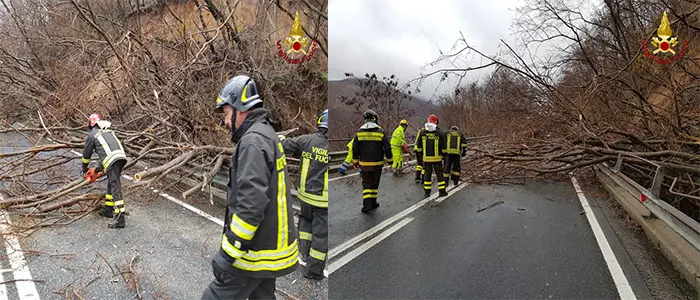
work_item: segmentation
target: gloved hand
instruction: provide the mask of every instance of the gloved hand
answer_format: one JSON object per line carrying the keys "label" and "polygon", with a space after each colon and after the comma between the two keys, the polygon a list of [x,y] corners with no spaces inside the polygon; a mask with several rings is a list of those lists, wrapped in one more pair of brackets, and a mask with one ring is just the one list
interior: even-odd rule
{"label": "gloved hand", "polygon": [[[251,241],[239,240],[237,239],[233,241],[232,245],[236,248],[242,252],[247,252],[251,245]],[[237,251],[232,251],[234,255],[237,255],[233,258],[238,258],[242,256],[242,253],[241,253]]]}
{"label": "gloved hand", "polygon": [[282,135],[278,135],[279,140],[281,141],[287,138],[285,137],[287,136]]}
{"label": "gloved hand", "polygon": [[465,157],[467,153],[467,149],[465,148],[462,149],[461,157]]}

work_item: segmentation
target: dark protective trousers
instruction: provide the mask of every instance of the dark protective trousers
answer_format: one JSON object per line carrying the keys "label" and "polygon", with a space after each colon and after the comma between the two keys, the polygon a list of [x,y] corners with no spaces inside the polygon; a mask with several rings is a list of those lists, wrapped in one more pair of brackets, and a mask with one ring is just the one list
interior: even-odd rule
{"label": "dark protective trousers", "polygon": [[362,170],[363,201],[363,206],[367,208],[372,209],[376,207],[378,194],[378,190],[382,173],[382,167],[381,166],[374,168],[367,168]]}
{"label": "dark protective trousers", "polygon": [[448,154],[445,158],[444,174],[443,175],[449,186],[449,179],[451,179],[455,185],[457,185],[461,174],[461,165],[460,161],[461,157],[457,154]]}
{"label": "dark protective trousers", "polygon": [[434,171],[438,179],[438,190],[443,192],[446,188],[446,184],[445,180],[443,176],[443,169],[442,162],[423,162],[424,176],[424,189],[426,193],[430,193],[432,186],[432,175]]}
{"label": "dark protective trousers", "polygon": [[416,153],[417,155],[416,171],[415,176],[415,180],[422,180],[422,177],[424,173],[422,157],[422,153]]}
{"label": "dark protective trousers", "polygon": [[121,185],[121,174],[122,170],[126,163],[126,160],[117,160],[110,165],[106,171],[107,181],[107,191],[105,203],[106,206],[113,207],[114,215],[125,212],[124,198],[122,198]]}
{"label": "dark protective trousers", "polygon": [[417,163],[416,168],[415,176],[415,180],[422,180],[422,176],[424,172],[423,167],[421,163]]}
{"label": "dark protective trousers", "polygon": [[313,206],[300,200],[301,212],[299,216],[299,231],[300,251],[302,258],[306,263],[306,273],[312,275],[319,276],[323,276],[323,271],[325,267],[328,247],[328,209]]}
{"label": "dark protective trousers", "polygon": [[201,299],[204,300],[243,300],[248,299],[252,300],[259,299],[276,299],[275,292],[276,278],[250,278],[237,276],[229,273],[223,270],[214,262],[212,262],[213,267],[214,279],[205,291]]}

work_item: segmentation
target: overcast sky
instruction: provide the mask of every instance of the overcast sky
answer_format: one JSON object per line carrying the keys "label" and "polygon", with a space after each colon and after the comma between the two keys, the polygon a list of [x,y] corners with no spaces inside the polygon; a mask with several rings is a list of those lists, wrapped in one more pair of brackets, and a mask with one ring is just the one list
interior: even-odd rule
{"label": "overcast sky", "polygon": [[[497,53],[500,37],[511,43],[515,41],[510,28],[516,14],[515,10],[524,0],[432,0],[428,1],[414,0],[329,0],[329,80],[345,79],[344,72],[350,72],[360,77],[367,73],[376,73],[383,76],[393,74],[398,75],[401,83],[420,76],[421,67],[440,56],[438,48],[447,54],[460,36],[460,29],[468,42],[487,55]],[[421,96],[427,98],[432,96],[439,81],[439,76],[423,85]],[[443,85],[439,92],[453,89],[456,82]],[[474,72],[472,79],[489,73],[483,70]]]}

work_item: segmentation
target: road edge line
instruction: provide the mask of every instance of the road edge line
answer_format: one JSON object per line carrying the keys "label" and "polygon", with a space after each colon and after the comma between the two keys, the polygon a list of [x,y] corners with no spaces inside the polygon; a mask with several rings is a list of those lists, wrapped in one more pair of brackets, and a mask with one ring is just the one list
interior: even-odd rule
{"label": "road edge line", "polygon": [[[14,234],[9,234],[5,239],[5,246],[7,255],[10,265],[13,270],[13,277],[17,292],[20,300],[39,300],[40,298],[27,263],[24,257],[21,247],[17,238]],[[7,223],[0,225],[3,233],[8,232],[7,228],[11,223],[10,217],[5,210],[0,213]],[[1,285],[5,291],[8,296],[5,284]],[[0,193],[0,200],[4,200],[4,198]]]}
{"label": "road edge line", "polygon": [[571,180],[573,185],[595,237],[600,250],[601,250],[609,271],[615,283],[619,295],[621,299],[626,300],[628,299],[633,300],[637,299],[620,265],[595,216],[577,180],[574,176],[571,176]]}
{"label": "road edge line", "polygon": [[389,228],[373,238],[366,243],[363,244],[329,265],[328,269],[330,274],[341,268],[345,265],[364,253],[383,240],[390,236],[394,233],[402,228],[409,223],[415,218],[411,217],[407,217],[402,220],[398,223]]}
{"label": "road edge line", "polygon": [[[428,203],[439,197],[438,192],[420,201],[408,208],[396,214],[390,218],[359,234],[332,249],[328,253],[328,260],[333,258],[353,247],[362,241],[376,234],[387,227]],[[443,198],[440,202],[443,201],[469,184],[464,182],[448,191],[448,195]]]}

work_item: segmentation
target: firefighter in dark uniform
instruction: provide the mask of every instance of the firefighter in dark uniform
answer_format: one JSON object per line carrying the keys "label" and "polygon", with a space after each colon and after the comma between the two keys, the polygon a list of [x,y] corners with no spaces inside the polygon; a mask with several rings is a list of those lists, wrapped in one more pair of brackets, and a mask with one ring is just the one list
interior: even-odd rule
{"label": "firefighter in dark uniform", "polygon": [[353,151],[353,163],[360,167],[361,171],[363,190],[363,208],[360,210],[364,213],[368,213],[379,207],[377,200],[378,192],[383,166],[386,156],[386,161],[390,166],[392,163],[392,154],[389,139],[386,135],[384,129],[377,124],[378,120],[378,116],[373,110],[366,110],[363,115],[365,123],[355,135],[352,149]]}
{"label": "firefighter in dark uniform", "polygon": [[110,218],[117,217],[117,222],[108,224],[109,228],[125,228],[125,209],[124,202],[121,191],[121,173],[127,161],[125,152],[120,142],[113,131],[109,129],[111,125],[110,121],[101,120],[99,114],[95,113],[89,116],[90,131],[87,135],[84,149],[82,157],[82,176],[87,172],[92,154],[96,153],[99,157],[101,163],[96,169],[96,173],[105,170],[107,178],[107,191],[104,205],[100,211],[99,215]]}
{"label": "firefighter in dark uniform", "polygon": [[328,165],[329,161],[328,150],[328,110],[326,109],[317,120],[318,132],[291,138],[281,137],[285,153],[301,157],[299,177],[300,177],[299,187],[297,191],[297,196],[300,201],[301,211],[299,218],[299,229],[300,249],[302,260],[306,262],[306,270],[304,274],[305,278],[320,280],[324,278],[324,271],[328,246]]}
{"label": "firefighter in dark uniform", "polygon": [[446,141],[444,176],[448,187],[450,178],[453,182],[457,186],[461,173],[461,167],[460,158],[466,156],[467,146],[465,136],[459,132],[459,128],[456,126],[452,126],[450,132],[446,133]]}
{"label": "firefighter in dark uniform", "polygon": [[293,217],[289,191],[287,165],[283,147],[268,118],[268,112],[262,106],[263,102],[253,80],[247,76],[240,75],[232,78],[223,87],[216,102],[217,111],[224,111],[224,123],[233,125],[232,140],[236,149],[231,159],[225,217],[220,250],[214,256],[212,261],[214,280],[204,292],[202,299],[275,299],[276,278],[292,273],[298,268],[298,253],[297,232]]}
{"label": "firefighter in dark uniform", "polygon": [[[423,158],[417,151],[416,154],[416,158],[417,164],[416,162],[415,181],[417,183],[422,183],[423,181],[423,176],[424,172],[423,165]],[[421,132],[425,129],[421,128],[417,130],[417,133],[414,147],[414,151],[415,151],[418,141],[417,137],[421,135]]]}
{"label": "firefighter in dark uniform", "polygon": [[438,127],[438,117],[432,114],[428,117],[428,123],[425,124],[424,129],[419,134],[416,139],[416,143],[414,149],[418,156],[422,156],[422,160],[424,172],[423,178],[424,184],[425,197],[430,196],[432,185],[432,174],[435,173],[438,179],[438,186],[439,196],[447,196],[446,183],[443,175],[442,156],[446,145],[444,136]]}

